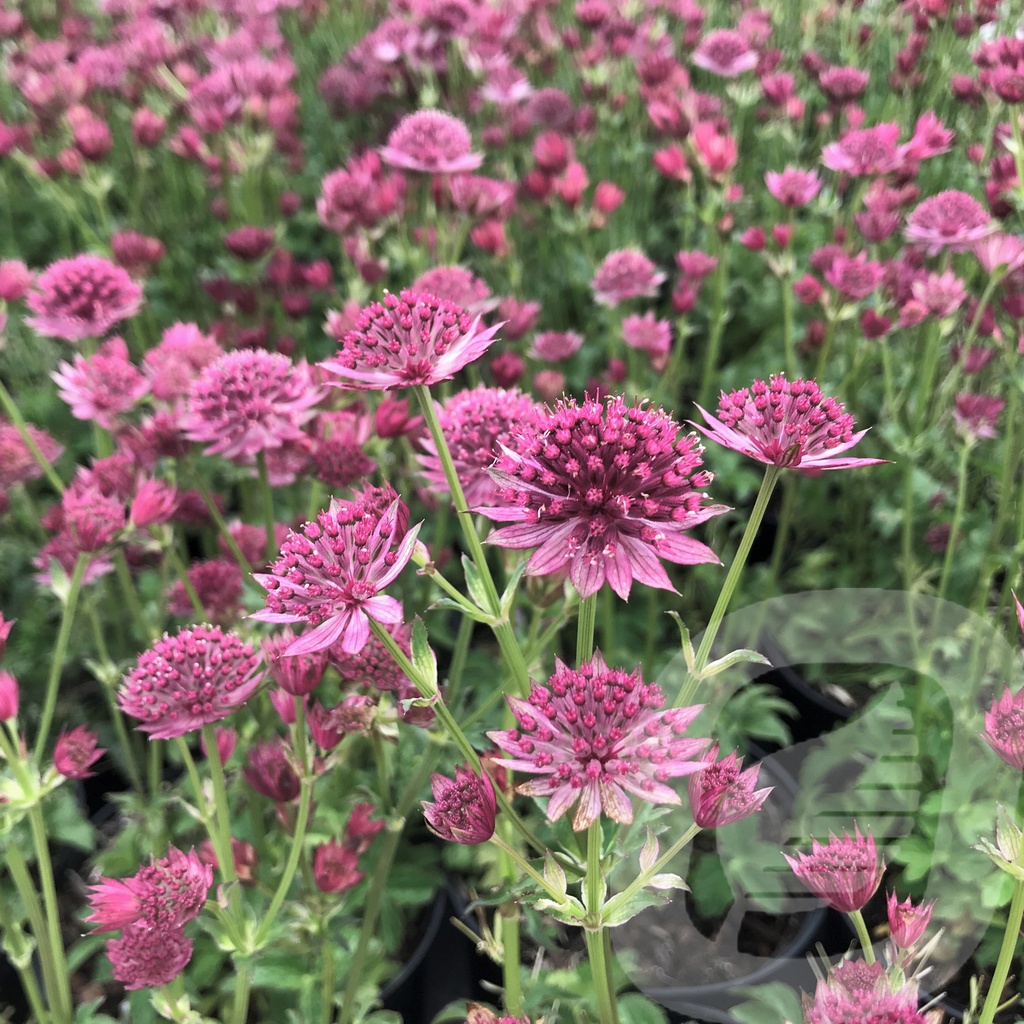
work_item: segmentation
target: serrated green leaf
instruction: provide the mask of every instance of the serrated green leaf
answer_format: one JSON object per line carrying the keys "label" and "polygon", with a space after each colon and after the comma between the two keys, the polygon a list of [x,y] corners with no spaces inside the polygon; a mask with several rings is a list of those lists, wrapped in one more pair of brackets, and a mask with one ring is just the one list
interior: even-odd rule
{"label": "serrated green leaf", "polygon": [[462,557],[462,562],[467,588],[473,600],[481,610],[486,610],[489,606],[487,589],[484,584],[482,575],[471,559],[465,553]]}
{"label": "serrated green leaf", "polygon": [[639,863],[643,873],[649,872],[657,860],[660,848],[659,843],[653,831],[648,826],[647,831],[647,837],[639,856]]}
{"label": "serrated green leaf", "polygon": [[771,662],[758,652],[748,649],[737,649],[717,660],[706,665],[701,674],[702,679],[710,678],[740,663],[752,663],[771,667]]}
{"label": "serrated green leaf", "polygon": [[442,598],[433,602],[430,606],[431,609],[439,609],[454,610],[480,623],[489,623],[493,622],[493,617],[478,609],[471,610],[464,605],[450,598]]}
{"label": "serrated green leaf", "polygon": [[684,880],[678,875],[671,873],[661,873],[653,876],[647,884],[656,889],[663,890],[672,890],[679,889],[688,891],[688,887]]}
{"label": "serrated green leaf", "polygon": [[428,687],[431,694],[437,693],[437,665],[436,658],[429,644],[427,630],[421,619],[416,618],[413,625],[413,631],[411,644],[412,662],[419,678],[420,683]]}
{"label": "serrated green leaf", "polygon": [[507,619],[510,615],[515,599],[521,579],[526,569],[527,561],[524,560],[516,569],[510,577],[504,592],[501,597],[500,607],[502,617]]}
{"label": "serrated green leaf", "polygon": [[617,906],[606,907],[602,915],[602,923],[608,927],[616,927],[625,923],[647,908],[654,906],[661,906],[671,901],[668,897],[659,892],[648,889],[643,889]]}
{"label": "serrated green leaf", "polygon": [[683,622],[679,614],[674,611],[669,611],[667,614],[675,620],[680,634],[681,647],[684,655],[688,671],[692,672],[695,665],[695,651],[691,641],[690,632]]}
{"label": "serrated green leaf", "polygon": [[545,856],[545,861],[543,871],[543,876],[552,889],[564,896],[567,891],[567,881],[565,873],[562,868],[549,851]]}

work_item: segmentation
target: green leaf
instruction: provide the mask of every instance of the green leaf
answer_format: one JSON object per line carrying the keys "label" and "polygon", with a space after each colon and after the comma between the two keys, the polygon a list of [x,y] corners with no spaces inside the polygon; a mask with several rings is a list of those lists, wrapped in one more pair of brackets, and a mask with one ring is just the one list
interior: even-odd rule
{"label": "green leaf", "polygon": [[509,618],[515,599],[521,579],[526,569],[527,562],[525,559],[515,570],[509,579],[504,592],[501,597],[501,612],[502,618]]}
{"label": "green leaf", "polygon": [[608,927],[616,927],[622,925],[647,908],[654,906],[661,906],[671,901],[668,897],[659,892],[648,889],[643,889],[619,905],[615,905],[614,901],[606,907],[602,915],[602,923]]}
{"label": "green leaf", "polygon": [[623,994],[618,1001],[619,1018],[622,1024],[667,1024],[668,1018],[664,1008],[639,993],[633,993]]}
{"label": "green leaf", "polygon": [[429,644],[427,630],[421,619],[417,617],[414,621],[411,648],[413,665],[419,677],[420,682],[428,686],[432,694],[437,691],[437,665],[436,658]]}
{"label": "green leaf", "polygon": [[701,679],[706,679],[718,674],[739,663],[752,663],[771,667],[771,662],[758,652],[748,649],[737,649],[719,659],[706,665],[701,674]]}
{"label": "green leaf", "polygon": [[648,826],[647,833],[647,837],[639,856],[639,862],[641,870],[645,873],[651,869],[657,860],[660,847],[657,839],[653,831]]}
{"label": "green leaf", "polygon": [[684,890],[688,891],[688,887],[684,880],[678,875],[671,873],[661,873],[653,876],[647,884],[656,889],[663,890]]}
{"label": "green leaf", "polygon": [[467,587],[473,600],[481,610],[489,610],[488,592],[484,584],[482,575],[471,559],[465,553],[462,557],[462,561]]}
{"label": "green leaf", "polygon": [[745,987],[738,990],[749,1000],[730,1010],[732,1015],[739,1024],[782,1024],[786,1021],[800,1022],[804,1017],[799,994],[791,987],[781,982],[774,982],[761,985]]}
{"label": "green leaf", "polygon": [[567,882],[565,872],[549,851],[545,856],[545,861],[543,871],[543,877],[553,889],[564,896],[567,891]]}
{"label": "green leaf", "polygon": [[675,620],[680,634],[681,645],[688,671],[692,672],[695,664],[695,651],[692,644],[689,631],[676,611],[669,611],[667,614]]}
{"label": "green leaf", "polygon": [[472,611],[464,605],[448,597],[435,600],[430,606],[431,609],[436,609],[455,610],[479,623],[490,623],[494,621],[492,616],[478,609]]}

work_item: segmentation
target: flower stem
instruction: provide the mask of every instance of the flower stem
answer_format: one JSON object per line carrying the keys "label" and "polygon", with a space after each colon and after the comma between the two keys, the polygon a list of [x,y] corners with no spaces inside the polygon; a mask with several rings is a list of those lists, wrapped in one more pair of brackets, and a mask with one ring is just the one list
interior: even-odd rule
{"label": "flower stem", "polygon": [[621,891],[614,896],[605,906],[610,911],[630,901],[649,881],[653,877],[664,869],[674,858],[678,853],[686,847],[701,830],[697,823],[692,823],[685,833],[647,870],[642,872]]}
{"label": "flower stem", "polygon": [[594,639],[597,609],[597,594],[595,593],[581,600],[579,608],[577,631],[577,645],[576,652],[577,668],[584,663],[592,658],[594,649]]}
{"label": "flower stem", "polygon": [[37,764],[41,762],[55,711],[61,672],[63,668],[75,613],[85,570],[89,562],[89,556],[83,553],[78,555],[71,578],[51,663],[46,692],[35,745],[34,756]]}
{"label": "flower stem", "polygon": [[36,1024],[49,1024],[51,1018],[43,1001],[32,965],[32,950],[23,933],[8,912],[9,906],[7,900],[0,900],[0,933],[3,937],[5,946],[9,951],[9,959],[17,969],[25,996]]}
{"label": "flower stem", "polygon": [[868,964],[873,964],[876,958],[874,953],[873,946],[867,927],[860,910],[853,910],[848,915],[853,923],[866,960]]}
{"label": "flower stem", "polygon": [[267,565],[271,563],[277,550],[273,499],[267,466],[265,452],[260,450],[256,457],[259,476],[260,491],[266,537],[266,556]]}
{"label": "flower stem", "polygon": [[768,466],[738,548],[696,654],[694,668],[687,676],[675,701],[675,707],[684,706],[691,701],[699,684],[709,653],[731,601],[751,548],[782,470],[777,466]]}
{"label": "flower stem", "polygon": [[714,288],[709,335],[706,350],[700,392],[700,405],[707,407],[710,402],[717,370],[718,358],[726,317],[724,305],[728,267],[729,248],[722,245],[717,229],[713,228],[709,236],[714,240],[714,247],[718,262],[714,272]]}
{"label": "flower stem", "polygon": [[248,576],[252,576],[252,568],[229,529],[215,502],[209,489],[198,470],[190,463],[188,467],[192,478],[208,510],[225,542],[245,574]]}
{"label": "flower stem", "polygon": [[[937,596],[940,602],[945,598],[952,566],[965,508],[969,458],[973,446],[968,439],[963,444],[958,467],[958,480],[956,502],[949,536],[944,557]],[[939,614],[937,605],[935,615]]]}
{"label": "flower stem", "polygon": [[1003,991],[1019,936],[1024,915],[1024,880],[1018,879],[1014,881],[1014,888],[1007,921],[996,965],[979,1019],[978,1024],[992,1024],[999,1006]]}
{"label": "flower stem", "polygon": [[[520,912],[516,900],[511,900],[497,909],[501,919],[502,972],[505,1006],[508,1015],[515,1018],[523,1018],[523,996],[521,979]],[[517,861],[523,859],[515,857],[511,841],[513,824],[504,814],[497,824],[497,829],[504,834],[499,857],[499,863],[502,875],[512,885],[518,880]]]}
{"label": "flower stem", "polygon": [[[599,1024],[617,1024],[617,1013],[612,965],[604,938],[605,927],[595,930],[587,929],[584,933],[598,1008]],[[601,854],[603,839],[601,823],[599,818],[589,826],[587,840],[587,869],[584,881],[588,916],[599,914],[603,900],[604,878],[602,871]]]}

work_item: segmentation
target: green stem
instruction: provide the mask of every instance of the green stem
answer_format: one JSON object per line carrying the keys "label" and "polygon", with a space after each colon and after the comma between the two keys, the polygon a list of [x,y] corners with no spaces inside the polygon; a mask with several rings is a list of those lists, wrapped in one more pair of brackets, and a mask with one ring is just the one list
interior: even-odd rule
{"label": "green stem", "polygon": [[157,634],[149,624],[146,618],[135,588],[125,554],[122,549],[117,549],[114,554],[115,573],[128,609],[142,636],[147,642],[151,642],[155,639]]}
{"label": "green stem", "polygon": [[334,1008],[335,962],[333,952],[333,944],[329,935],[326,921],[321,917],[320,928],[322,938],[321,949],[321,958],[323,962],[323,967],[321,991],[321,1009],[320,1024],[331,1024]]}
{"label": "green stem", "polygon": [[257,461],[261,498],[266,536],[266,559],[268,565],[272,562],[277,551],[275,521],[272,492],[270,484],[265,454],[262,450],[257,453]]}
{"label": "green stem", "polygon": [[231,1020],[231,1024],[246,1024],[248,1017],[252,980],[252,965],[248,961],[236,967],[236,980]]}
{"label": "green stem", "polygon": [[687,676],[675,701],[677,707],[688,704],[694,696],[710,651],[730,604],[744,566],[777,482],[782,471],[781,466],[768,466],[738,548],[695,657],[694,669]]}
{"label": "green stem", "polygon": [[622,890],[609,900],[605,908],[610,912],[627,903],[648,884],[651,879],[665,868],[693,839],[702,830],[696,823],[692,823],[684,834],[649,868],[641,873]]}
{"label": "green stem", "polygon": [[700,390],[700,405],[707,407],[712,399],[718,366],[718,359],[726,318],[724,303],[728,270],[728,260],[729,248],[722,245],[716,228],[712,227],[710,237],[715,240],[714,247],[718,261],[714,274],[714,288],[710,327]]}
{"label": "green stem", "polygon": [[[515,1018],[524,1017],[521,975],[520,913],[517,901],[511,900],[498,909],[501,919],[502,971],[505,1006],[508,1015]],[[514,884],[518,879],[516,858],[512,855],[511,834],[512,822],[503,815],[496,828],[503,833],[503,845],[498,857],[502,875],[507,882]]]}
{"label": "green stem", "polygon": [[[788,271],[780,276],[783,312],[783,326],[784,346],[787,376],[791,380],[797,379],[798,371],[794,332],[793,297],[791,279]],[[788,260],[790,256],[783,257]]]}
{"label": "green stem", "polygon": [[[966,503],[966,487],[968,475],[968,466],[970,454],[973,446],[969,439],[964,441],[958,467],[958,477],[957,494],[955,507],[941,572],[937,597],[941,602],[945,598],[953,562],[954,553],[956,549]],[[938,607],[934,615],[938,616]]]}
{"label": "green stem", "polygon": [[171,537],[169,543],[164,547],[164,551],[175,573],[182,584],[193,610],[202,622],[208,622],[209,618],[202,602],[193,584],[188,575],[188,571],[177,550],[173,537]]}
{"label": "green stem", "polygon": [[992,1024],[1001,1001],[1004,988],[1018,940],[1024,913],[1024,880],[1017,879],[1015,883],[1006,926],[992,979],[982,1009],[978,1024]]}
{"label": "green stem", "polygon": [[819,351],[819,355],[816,366],[815,377],[818,382],[821,382],[825,370],[827,366],[835,336],[837,327],[837,319],[833,314],[827,317],[825,336],[821,347]]}
{"label": "green stem", "polygon": [[211,838],[214,842],[222,874],[229,885],[237,880],[231,843],[230,814],[226,791],[225,779],[214,728],[211,723],[207,722],[202,725],[201,732],[206,751],[213,788],[214,804],[212,819]]}
{"label": "green stem", "polygon": [[37,764],[41,763],[56,706],[60,677],[64,664],[72,626],[85,570],[89,562],[89,555],[79,554],[72,573],[51,663],[46,692],[38,730],[34,753]]}
{"label": "green stem", "polygon": [[475,623],[472,619],[465,616],[461,618],[454,648],[452,653],[445,691],[445,699],[449,706],[455,706],[459,690],[464,676],[464,672],[468,656],[469,645],[471,641]]}
{"label": "green stem", "polygon": [[[587,950],[598,1007],[599,1024],[617,1024],[617,1013],[615,995],[615,984],[604,938],[604,928],[593,930],[587,927],[585,934]],[[601,913],[605,883],[601,860],[603,837],[601,823],[599,818],[589,826],[587,840],[587,869],[584,881],[588,917],[595,917]]]}
{"label": "green stem", "polygon": [[378,778],[380,803],[381,809],[387,816],[392,812],[388,765],[380,733],[376,730],[372,730],[370,737]]}
{"label": "green stem", "polygon": [[942,338],[939,325],[932,323],[929,327],[920,377],[920,382],[914,416],[913,424],[915,437],[920,434],[933,390],[933,383],[941,351]]}
{"label": "green stem", "polygon": [[248,576],[252,576],[252,568],[230,531],[205,482],[195,466],[190,463],[188,467],[193,481],[218,529],[229,549],[243,571]]}
{"label": "green stem", "polygon": [[64,485],[50,462],[46,459],[38,445],[31,435],[26,422],[5,386],[0,381],[0,403],[11,422],[16,428],[29,451],[49,483],[58,494],[63,494]]}
{"label": "green stem", "polygon": [[875,956],[871,939],[867,927],[860,910],[853,910],[848,915],[853,923],[867,963],[872,965],[875,961]]}
{"label": "green stem", "polygon": [[595,593],[581,600],[578,614],[576,658],[578,667],[592,658],[594,649],[594,639],[597,609],[597,594]]}
{"label": "green stem", "polygon": [[783,482],[783,496],[779,519],[774,540],[770,564],[770,581],[768,589],[768,596],[774,596],[778,583],[785,546],[788,535],[794,507],[798,479],[792,475],[787,475]]}

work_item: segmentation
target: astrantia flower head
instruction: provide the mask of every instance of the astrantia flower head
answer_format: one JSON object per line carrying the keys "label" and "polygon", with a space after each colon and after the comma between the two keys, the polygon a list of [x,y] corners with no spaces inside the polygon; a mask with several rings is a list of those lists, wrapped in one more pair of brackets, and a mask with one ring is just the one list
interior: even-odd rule
{"label": "astrantia flower head", "polygon": [[184,969],[191,959],[193,944],[181,928],[151,928],[141,922],[126,927],[121,938],[108,940],[105,950],[111,963],[113,978],[130,991],[170,984]]}
{"label": "astrantia flower head", "polygon": [[[337,671],[343,683],[353,687],[368,686],[379,691],[402,691],[412,687],[412,683],[404,674],[389,651],[376,636],[371,636],[366,645],[358,652],[351,654],[344,652],[338,643],[327,650],[328,661]],[[387,631],[401,651],[411,660],[411,646],[412,626],[405,623],[387,627]]]}
{"label": "astrantia flower head", "polygon": [[966,438],[973,440],[996,438],[998,419],[1005,406],[1004,400],[996,396],[982,394],[962,393],[955,396],[954,421],[958,432]]}
{"label": "astrantia flower head", "polygon": [[207,453],[223,455],[232,460],[250,461],[257,453],[305,438],[301,426],[315,414],[313,408],[324,393],[313,382],[308,365],[304,361],[294,365],[286,355],[255,349],[239,349],[225,354],[206,367],[191,385],[185,424],[189,440],[208,443]]}
{"label": "astrantia flower head", "polygon": [[[499,488],[488,472],[500,452],[498,447],[508,442],[510,431],[515,427],[534,425],[540,421],[542,411],[532,398],[516,389],[478,387],[458,393],[447,401],[439,412],[439,420],[467,502],[471,507],[497,502]],[[423,438],[424,454],[420,455],[420,461],[429,484],[436,493],[447,493],[448,486],[433,438]]]}
{"label": "astrantia flower head", "polygon": [[356,654],[370,638],[369,618],[387,626],[402,622],[402,607],[398,601],[380,592],[394,580],[410,560],[419,527],[404,531],[408,513],[400,514],[400,501],[396,498],[385,511],[374,510],[361,496],[350,502],[331,501],[329,510],[319,512],[315,522],[307,522],[299,532],[291,531],[269,573],[253,576],[267,591],[267,608],[251,616],[258,620],[279,623],[307,622],[311,627],[282,653],[289,656],[322,650],[340,642],[343,651]]}
{"label": "astrantia flower head", "polygon": [[110,432],[120,427],[122,415],[130,410],[150,389],[149,381],[130,361],[126,343],[119,337],[112,337],[101,345],[98,351],[90,357],[76,355],[73,363],[62,363],[52,377],[57,384],[60,397],[69,405],[72,415],[77,419],[94,422]]}
{"label": "astrantia flower head", "polygon": [[1011,767],[1024,772],[1024,688],[1015,695],[1007,688],[1003,693],[992,705],[985,715],[985,728],[982,736],[1002,760]]}
{"label": "astrantia flower head", "polygon": [[430,830],[443,840],[470,845],[486,842],[495,833],[496,799],[492,782],[486,773],[479,774],[465,766],[460,765],[456,767],[454,780],[438,773],[432,774],[432,790],[434,802],[423,802],[424,817]]}
{"label": "astrantia flower head", "polygon": [[391,132],[386,145],[380,149],[380,156],[389,165],[405,170],[444,174],[468,172],[477,169],[482,162],[482,155],[471,151],[472,141],[468,128],[459,118],[437,110],[422,110],[405,116]]}
{"label": "astrantia flower head", "polygon": [[759,59],[757,51],[751,48],[746,38],[738,31],[727,29],[719,29],[710,32],[702,39],[692,56],[693,64],[721,77],[735,77],[756,67]]}
{"label": "astrantia flower head", "polygon": [[666,320],[656,318],[654,313],[650,311],[641,316],[635,314],[625,317],[622,323],[623,339],[628,347],[648,353],[651,360],[652,367],[659,372],[665,368],[671,347],[672,337],[671,324]]}
{"label": "astrantia flower head", "polygon": [[895,121],[867,128],[853,129],[844,133],[837,142],[831,143],[824,148],[822,162],[830,169],[856,176],[884,174],[897,169],[903,161],[903,150],[897,143],[900,133],[900,125]]}
{"label": "astrantia flower head", "polygon": [[744,771],[740,767],[741,761],[734,752],[717,761],[719,747],[716,743],[705,757],[706,766],[689,777],[689,799],[695,823],[702,828],[717,828],[745,818],[759,809],[773,788],[755,790],[760,766],[756,765]]}
{"label": "astrantia flower head", "polygon": [[800,379],[790,382],[782,375],[773,375],[767,383],[757,379],[751,387],[722,395],[716,417],[697,406],[709,426],[695,425],[709,438],[725,447],[768,465],[820,470],[838,469],[877,464],[885,460],[839,457],[859,442],[868,431],[853,432],[854,420],[835,399],[823,396],[815,382]]}
{"label": "astrantia flower head", "polygon": [[573,818],[573,830],[585,830],[603,812],[617,822],[628,823],[634,819],[630,795],[655,804],[680,804],[678,794],[666,784],[668,779],[688,775],[707,767],[700,757],[710,741],[684,735],[701,708],[697,706],[663,710],[664,699],[658,685],[644,683],[638,667],[632,673],[608,667],[598,651],[591,660],[573,671],[556,658],[556,669],[545,687],[535,683],[527,700],[507,696],[519,728],[487,733],[507,757],[494,762],[519,772],[540,776],[516,787],[521,794],[548,798],[547,817],[554,822],[579,802]]}
{"label": "astrantia flower head", "polygon": [[584,341],[583,335],[573,331],[544,331],[537,334],[534,339],[530,354],[534,358],[554,362],[562,361],[569,358],[582,348]]}
{"label": "astrantia flower head", "polygon": [[783,172],[768,171],[765,176],[766,185],[770,194],[785,206],[793,208],[804,206],[817,196],[821,189],[822,183],[816,172],[787,167]]}
{"label": "astrantia flower head", "polygon": [[564,399],[535,426],[515,429],[490,474],[502,488],[501,504],[477,510],[494,521],[514,523],[491,534],[489,542],[512,549],[538,548],[527,564],[528,575],[546,575],[566,569],[582,598],[597,592],[606,580],[619,596],[627,600],[634,579],[653,587],[674,590],[659,558],[684,565],[719,561],[710,548],[686,535],[687,530],[727,510],[725,506],[705,506],[705,489],[713,477],[701,469],[703,449],[693,434],[680,437],[678,424],[662,410],[627,405],[620,395],[603,402],[587,399],[580,407],[573,398]]}
{"label": "astrantia flower head", "polygon": [[979,241],[997,230],[997,226],[983,206],[969,194],[956,190],[948,190],[923,200],[909,216],[905,233],[908,240],[922,246],[928,255],[935,255],[945,249],[955,252],[962,252],[970,249]]}
{"label": "astrantia flower head", "polygon": [[[0,488],[6,489],[16,484],[40,478],[43,472],[16,426],[6,422],[0,422]],[[31,424],[27,424],[27,431],[43,455],[45,460],[52,463],[61,455],[64,449],[49,433]]]}
{"label": "astrantia flower head", "polygon": [[653,297],[666,277],[642,251],[632,249],[611,252],[597,268],[591,284],[597,303],[608,306],[614,306],[629,299],[640,297]]}
{"label": "astrantia flower head", "polygon": [[453,303],[472,315],[487,313],[498,306],[499,300],[492,297],[490,288],[487,283],[467,269],[457,265],[444,265],[431,268],[416,278],[408,290],[418,293],[428,293]]}
{"label": "astrantia flower head", "polygon": [[142,305],[142,290],[122,268],[102,257],[85,254],[55,262],[40,274],[27,298],[27,305],[34,315],[24,319],[39,334],[72,342],[91,337],[101,337],[117,323],[134,315]]}
{"label": "astrantia flower head", "polygon": [[70,779],[84,779],[92,777],[95,773],[89,771],[90,767],[104,755],[105,749],[98,746],[97,736],[85,726],[80,726],[68,731],[62,732],[55,745],[53,758],[55,767],[59,774]]}
{"label": "astrantia flower head", "polygon": [[819,981],[814,997],[804,994],[803,1001],[806,1024],[940,1024],[943,1018],[942,1010],[921,1013],[918,1009],[918,989],[915,983],[901,978],[898,984],[887,975],[882,964],[878,962],[870,964],[862,960],[846,960],[830,970],[828,976]]}
{"label": "astrantia flower head", "polygon": [[473,317],[460,306],[431,294],[404,290],[397,296],[386,292],[382,301],[374,303],[361,310],[354,329],[342,334],[339,355],[322,363],[321,368],[341,379],[328,381],[333,387],[364,390],[383,390],[433,384],[449,379],[465,366],[479,358],[494,342],[500,324],[483,329],[479,317]]}
{"label": "astrantia flower head", "polygon": [[174,738],[226,718],[250,697],[262,681],[258,658],[251,646],[232,633],[211,626],[200,625],[183,628],[173,637],[166,635],[140,656],[136,667],[124,680],[118,696],[121,709],[127,714],[142,721],[139,728],[155,739]]}
{"label": "astrantia flower head", "polygon": [[930,922],[935,902],[914,904],[909,897],[900,903],[895,892],[890,892],[887,897],[887,914],[891,940],[900,949],[910,949],[919,941]]}
{"label": "astrantia flower head", "polygon": [[799,879],[812,893],[840,912],[848,913],[863,908],[879,886],[884,867],[871,834],[864,838],[855,827],[855,838],[844,832],[841,838],[830,833],[829,842],[824,845],[812,839],[812,850],[810,854],[798,853],[796,857],[784,856]]}
{"label": "astrantia flower head", "polygon": [[292,696],[303,696],[312,692],[319,684],[327,667],[328,656],[326,650],[288,657],[284,652],[295,641],[295,635],[289,627],[285,627],[277,636],[265,638],[262,647],[265,662],[276,684]]}

